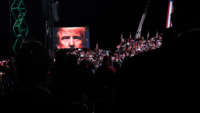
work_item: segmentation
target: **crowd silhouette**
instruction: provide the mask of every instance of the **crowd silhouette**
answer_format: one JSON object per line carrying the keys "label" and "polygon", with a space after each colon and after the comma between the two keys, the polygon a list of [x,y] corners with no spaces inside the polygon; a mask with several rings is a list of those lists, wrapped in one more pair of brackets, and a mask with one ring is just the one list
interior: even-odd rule
{"label": "crowd silhouette", "polygon": [[[127,56],[123,58],[123,62],[116,62],[109,53],[97,56],[94,54],[87,54],[87,59],[82,58],[80,54],[74,54],[77,52],[81,53],[78,49],[68,52],[65,50],[58,50],[56,53],[55,58],[51,58],[48,53],[48,51],[40,42],[31,40],[25,41],[20,49],[14,57],[5,58],[1,63],[0,70],[0,95],[5,97],[5,103],[20,104],[46,104],[63,106],[66,105],[70,105],[73,112],[80,113],[92,112],[97,113],[126,112],[130,111],[143,110],[152,111],[162,109],[162,111],[172,111],[173,109],[180,110],[191,110],[195,105],[193,102],[198,98],[198,71],[197,66],[199,62],[198,47],[198,43],[196,39],[199,35],[199,29],[194,29],[178,34],[172,29],[169,29],[163,36],[162,45],[158,48],[138,54],[133,57]],[[95,63],[97,62],[94,57],[99,57],[101,63]]]}

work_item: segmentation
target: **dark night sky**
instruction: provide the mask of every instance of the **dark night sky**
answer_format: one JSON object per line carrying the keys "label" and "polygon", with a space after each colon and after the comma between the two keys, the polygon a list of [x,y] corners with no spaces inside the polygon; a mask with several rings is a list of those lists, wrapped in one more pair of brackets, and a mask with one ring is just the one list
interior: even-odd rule
{"label": "dark night sky", "polygon": [[[91,35],[91,45],[93,49],[97,40],[100,44],[100,47],[105,48],[113,48],[119,41],[120,33],[124,32],[127,37],[131,31],[134,35],[136,31],[147,0],[139,0],[135,1],[131,0],[60,0],[60,9],[59,7],[60,22],[57,23],[57,25],[64,26],[89,26]],[[180,31],[186,28],[190,27],[199,26],[200,22],[199,23],[200,17],[198,12],[199,7],[197,2],[193,2],[187,1],[188,2],[180,1],[176,1],[175,15],[177,29]],[[149,8],[147,17],[144,24],[144,32],[147,31],[155,32],[157,30],[161,31],[164,30],[165,25],[168,2],[168,0],[151,0],[150,6]],[[42,32],[41,27],[43,22],[42,18],[44,15],[42,12],[42,10],[46,11],[46,9],[41,6],[41,0],[25,0],[27,7],[28,11],[28,15],[27,20],[29,24],[32,33],[41,34]],[[0,9],[1,13],[1,31],[0,29],[1,34],[0,43],[1,47],[1,51],[9,48],[9,40],[11,39],[10,35],[9,20],[9,15],[8,0],[2,0],[0,5],[1,5]]]}

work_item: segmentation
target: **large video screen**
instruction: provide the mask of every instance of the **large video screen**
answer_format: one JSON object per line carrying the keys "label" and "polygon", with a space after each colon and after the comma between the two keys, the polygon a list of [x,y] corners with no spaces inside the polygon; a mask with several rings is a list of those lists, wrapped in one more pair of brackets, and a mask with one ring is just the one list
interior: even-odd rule
{"label": "large video screen", "polygon": [[56,35],[57,41],[56,48],[59,49],[76,48],[90,48],[89,31],[88,27],[57,27],[56,30]]}

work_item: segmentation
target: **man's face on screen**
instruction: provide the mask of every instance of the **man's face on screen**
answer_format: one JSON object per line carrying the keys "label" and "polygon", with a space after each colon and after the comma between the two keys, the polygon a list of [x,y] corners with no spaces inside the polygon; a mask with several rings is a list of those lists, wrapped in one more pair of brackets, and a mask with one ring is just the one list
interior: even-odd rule
{"label": "man's face on screen", "polygon": [[58,31],[57,35],[59,39],[59,44],[57,46],[58,49],[67,48],[82,48],[82,34],[84,31],[85,30],[81,27],[76,27],[72,28],[59,28]]}

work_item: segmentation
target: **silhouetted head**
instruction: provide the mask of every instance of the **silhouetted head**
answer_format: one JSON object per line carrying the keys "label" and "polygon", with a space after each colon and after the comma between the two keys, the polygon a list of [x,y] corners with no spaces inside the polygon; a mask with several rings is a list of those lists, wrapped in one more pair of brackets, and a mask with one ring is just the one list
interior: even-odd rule
{"label": "silhouetted head", "polygon": [[47,49],[44,48],[40,42],[36,41],[25,41],[22,45],[21,49],[19,51],[16,56],[16,62],[19,81],[20,83],[25,84],[33,84],[44,81],[46,77],[48,70],[48,66],[49,58]]}

